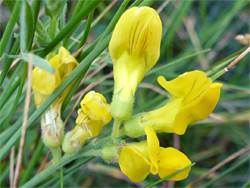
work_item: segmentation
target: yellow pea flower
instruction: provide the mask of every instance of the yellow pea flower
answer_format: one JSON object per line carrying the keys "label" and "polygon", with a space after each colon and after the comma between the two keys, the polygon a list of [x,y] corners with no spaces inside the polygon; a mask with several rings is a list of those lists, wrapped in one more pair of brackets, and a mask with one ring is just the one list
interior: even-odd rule
{"label": "yellow pea flower", "polygon": [[144,113],[138,114],[132,117],[125,122],[125,130],[128,135],[134,137],[139,136],[145,134],[144,129],[145,125],[151,125],[156,132],[162,132],[175,133],[180,135],[184,134],[188,125],[204,119],[213,111],[217,104],[220,96],[220,89],[222,86],[222,84],[218,83],[213,84],[211,79],[207,77],[205,73],[201,71],[193,71],[185,73],[172,81],[166,81],[163,76],[158,77],[159,84],[171,94],[170,100],[162,107],[153,111],[148,112]]}
{"label": "yellow pea flower", "polygon": [[100,120],[104,122],[104,124],[105,124],[111,121],[112,118],[110,114],[110,106],[111,105],[107,104],[105,97],[101,94],[94,91],[90,91],[84,98],[81,102],[81,106],[83,113],[87,114],[92,120]]}
{"label": "yellow pea flower", "polygon": [[105,97],[99,93],[93,92],[95,91],[90,91],[84,98],[81,102],[81,109],[78,110],[78,116],[76,120],[76,124],[79,126],[84,126],[91,136],[92,137],[99,135],[99,134],[105,125],[109,123],[111,121],[112,117],[110,113],[110,106],[106,101]]}
{"label": "yellow pea flower", "polygon": [[[41,68],[37,67],[33,70],[32,75],[32,87],[34,95],[35,104],[37,108],[44,102],[47,98],[61,83],[74,69],[78,64],[78,63],[74,57],[70,55],[70,53],[63,47],[61,47],[58,54],[53,57],[49,60],[49,64],[55,69],[55,73],[53,74],[48,72]],[[58,99],[61,104],[62,102],[68,93],[71,87],[70,85],[62,94],[62,96]]]}
{"label": "yellow pea flower", "polygon": [[[75,58],[63,47],[61,47],[58,54],[53,57],[49,60],[49,64],[54,68],[55,72],[52,74],[41,68],[36,67],[32,73],[32,87],[34,95],[35,104],[37,108],[44,102],[47,98],[61,83],[74,69],[78,64]],[[63,140],[64,134],[64,125],[61,119],[61,106],[64,99],[68,93],[72,85],[71,85],[66,89],[65,89],[61,96],[56,99],[53,103],[44,113],[41,118],[41,124],[43,139],[44,144],[50,148],[54,148],[60,146]]]}
{"label": "yellow pea flower", "polygon": [[149,126],[147,126],[145,132],[146,130],[147,136],[147,141],[143,141],[138,143],[133,143],[127,144],[127,146],[123,148],[120,154],[119,159],[119,164],[122,172],[127,176],[128,176],[131,181],[135,182],[139,182],[143,180],[147,177],[150,172],[155,175],[158,171],[158,166],[157,164],[159,159],[158,157],[160,149],[159,145],[159,141],[153,129]]}
{"label": "yellow pea flower", "polygon": [[118,119],[126,119],[131,115],[134,98],[133,97],[139,84],[143,78],[146,72],[152,68],[158,60],[160,53],[160,44],[162,32],[162,24],[159,16],[154,9],[147,7],[133,7],[126,11],[121,17],[115,27],[109,46],[110,55],[114,65],[114,78],[115,84],[113,101],[111,107],[112,116]]}
{"label": "yellow pea flower", "polygon": [[[158,173],[161,178],[163,178],[191,164],[190,160],[181,152],[173,148],[160,148],[158,139],[155,132],[151,126],[146,126],[145,130],[147,137],[147,141],[143,141],[138,143],[133,143],[127,144],[127,146],[123,148],[120,154],[119,159],[119,165],[123,173],[128,176],[130,180],[134,182],[138,182],[142,181],[147,177],[150,172],[155,175]],[[188,169],[167,180],[178,181],[184,179],[189,175],[190,169]]]}
{"label": "yellow pea flower", "polygon": [[78,116],[76,120],[76,125],[75,127],[71,132],[67,133],[63,141],[63,149],[65,153],[73,153],[79,149],[89,138],[95,137],[99,135],[104,126],[110,122],[112,118],[110,112],[110,106],[106,101],[105,97],[99,93],[97,93],[94,91],[89,91],[91,92],[87,93],[81,102],[81,107],[78,111]]}

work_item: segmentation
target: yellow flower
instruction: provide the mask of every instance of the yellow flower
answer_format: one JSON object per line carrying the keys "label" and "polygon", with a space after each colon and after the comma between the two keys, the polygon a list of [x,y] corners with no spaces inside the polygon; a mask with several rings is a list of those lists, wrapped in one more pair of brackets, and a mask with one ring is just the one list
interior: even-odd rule
{"label": "yellow flower", "polygon": [[[32,87],[34,94],[34,98],[36,107],[39,107],[47,98],[61,83],[74,69],[78,64],[78,63],[74,57],[70,55],[70,53],[63,47],[62,46],[59,50],[59,54],[56,55],[50,59],[49,64],[55,69],[55,73],[53,74],[48,72],[41,68],[36,67],[33,71],[32,74]],[[62,94],[62,95],[56,102],[59,100],[60,104],[62,102],[68,93],[71,87],[70,85]]]}
{"label": "yellow flower", "polygon": [[[138,143],[131,143],[124,147],[119,157],[119,163],[121,170],[125,175],[129,177],[132,182],[138,182],[142,181],[146,178],[149,173],[156,175],[158,173],[161,178],[163,178],[191,164],[191,162],[184,154],[177,150],[173,148],[160,148],[158,139],[156,134],[151,126],[147,126],[145,129],[147,136],[147,141],[143,141]],[[188,176],[190,169],[188,169],[167,180],[178,181],[184,179]]]}
{"label": "yellow flower", "polygon": [[89,133],[91,137],[96,137],[100,133],[104,126],[110,122],[112,118],[110,112],[110,106],[106,101],[105,97],[99,93],[93,92],[95,91],[90,91],[84,98],[81,102],[81,109],[78,110],[78,116],[76,120],[77,127],[78,126],[84,127],[85,130]]}
{"label": "yellow flower", "polygon": [[110,112],[110,106],[106,101],[105,97],[101,94],[94,91],[90,91],[90,92],[86,94],[84,98],[81,102],[81,107],[78,111],[78,116],[76,120],[76,124],[75,128],[71,131],[67,133],[63,141],[63,151],[66,153],[73,153],[77,151],[89,138],[95,137],[99,135],[104,126],[110,122],[112,118]]}
{"label": "yellow flower", "polygon": [[105,124],[111,121],[112,118],[110,114],[110,106],[111,105],[107,104],[105,97],[101,94],[94,91],[91,91],[87,94],[86,94],[84,98],[81,102],[81,106],[83,113],[85,113],[90,119],[98,121],[99,120],[103,121],[104,125]]}
{"label": "yellow flower", "polygon": [[166,81],[163,76],[158,77],[159,84],[171,94],[170,100],[162,107],[153,111],[145,113],[138,114],[132,117],[125,122],[125,130],[128,135],[133,137],[138,136],[145,134],[144,131],[144,127],[147,125],[151,125],[156,132],[162,132],[175,133],[180,135],[184,134],[188,125],[204,119],[213,111],[217,104],[220,96],[220,89],[223,85],[219,83],[212,84],[212,80],[209,78],[207,78],[205,73],[201,71],[192,71],[186,73],[171,81]]}
{"label": "yellow flower", "polygon": [[[126,118],[130,116],[132,110],[133,102],[133,97],[136,91],[138,85],[144,77],[145,73],[153,67],[157,61],[159,57],[160,53],[160,44],[162,32],[162,26],[160,18],[156,11],[154,9],[147,7],[133,7],[128,10],[122,15],[117,24],[114,30],[109,46],[110,55],[114,65],[114,80],[115,82],[114,95],[119,94],[117,105],[121,105],[121,101],[125,101],[122,108],[131,108],[127,114],[115,115],[119,112],[115,108],[113,117],[118,116],[118,118]],[[113,101],[116,97],[115,95]],[[126,107],[127,102],[128,107]]]}

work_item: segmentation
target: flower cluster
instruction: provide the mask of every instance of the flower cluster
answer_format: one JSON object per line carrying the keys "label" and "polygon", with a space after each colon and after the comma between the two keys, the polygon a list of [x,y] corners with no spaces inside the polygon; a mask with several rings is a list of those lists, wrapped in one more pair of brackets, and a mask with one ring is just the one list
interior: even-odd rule
{"label": "flower cluster", "polygon": [[[213,111],[217,104],[220,96],[221,83],[212,83],[212,81],[203,71],[195,71],[187,72],[168,82],[162,75],[158,77],[157,81],[171,96],[167,103],[163,106],[152,111],[139,113],[131,116],[134,102],[134,97],[138,86],[146,74],[156,63],[160,55],[160,46],[162,31],[162,24],[159,16],[154,9],[147,7],[132,7],[123,14],[115,27],[109,46],[110,55],[114,66],[114,89],[112,102],[110,106],[102,94],[92,91],[88,92],[80,103],[81,107],[78,111],[74,129],[64,136],[64,125],[61,119],[61,105],[71,86],[68,87],[62,94],[48,109],[42,116],[42,123],[43,141],[49,148],[61,147],[66,154],[71,154],[77,152],[86,142],[90,138],[98,136],[104,127],[114,118],[113,130],[109,144],[102,143],[102,149],[93,147],[91,153],[100,156],[108,163],[118,162],[122,172],[133,182],[139,182],[145,179],[150,173],[154,175],[158,174],[160,178],[164,178],[190,165],[191,162],[186,155],[176,149],[171,147],[165,148],[161,147],[158,139],[156,133],[160,132],[171,133],[182,135],[186,132],[188,125],[204,119]],[[39,107],[46,99],[74,69],[78,64],[75,58],[65,49],[61,47],[58,54],[49,60],[50,65],[55,69],[54,75],[40,68],[34,68],[32,76],[32,85],[36,107]],[[127,143],[119,137],[125,134],[130,137],[136,137],[146,135],[147,140],[135,143]],[[174,181],[179,181],[187,178],[191,169],[189,168],[168,179]],[[119,129],[122,122],[124,122],[122,130]]]}
{"label": "flower cluster", "polygon": [[[216,83],[213,84],[211,79],[207,77],[205,73],[201,71],[193,71],[185,73],[174,80],[168,81],[162,76],[158,77],[158,83],[167,91],[171,94],[171,97],[163,107],[149,112],[144,112],[131,116],[135,93],[138,86],[147,71],[153,67],[159,58],[161,33],[162,33],[162,26],[161,21],[156,11],[151,8],[145,7],[133,7],[127,11],[122,15],[115,28],[109,45],[110,55],[114,65],[114,79],[115,83],[114,94],[111,106],[111,114],[114,119],[114,130],[112,135],[115,139],[120,135],[116,133],[119,129],[120,123],[124,119],[124,126],[120,134],[126,134],[130,137],[137,137],[147,134],[147,141],[143,141],[138,143],[127,143],[119,148],[119,152],[115,152],[114,156],[109,156],[112,160],[117,156],[122,172],[134,182],[139,182],[145,179],[149,173],[156,174],[163,178],[173,173],[190,165],[191,161],[181,152],[173,148],[161,148],[155,132],[175,133],[181,135],[185,133],[188,125],[204,119],[213,111],[219,99],[222,84]],[[177,181],[185,179],[190,172],[190,168],[174,176],[167,180]],[[104,154],[103,158],[107,159]]]}

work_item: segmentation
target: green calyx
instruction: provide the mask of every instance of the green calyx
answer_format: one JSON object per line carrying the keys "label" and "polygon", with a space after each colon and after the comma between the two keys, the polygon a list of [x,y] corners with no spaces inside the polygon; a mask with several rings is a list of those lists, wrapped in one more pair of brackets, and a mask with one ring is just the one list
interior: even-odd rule
{"label": "green calyx", "polygon": [[119,158],[119,154],[121,151],[121,147],[115,144],[111,144],[113,145],[107,145],[102,148],[101,152],[103,160],[108,163],[113,163],[117,162]]}
{"label": "green calyx", "polygon": [[136,137],[140,136],[145,135],[145,130],[144,132],[145,127],[143,123],[142,122],[142,118],[144,114],[147,114],[145,113],[140,113],[138,114],[133,116],[128,119],[124,122],[124,127],[123,129],[125,133],[126,134],[130,137]]}
{"label": "green calyx", "polygon": [[114,94],[113,99],[111,105],[111,115],[116,119],[124,120],[129,118],[131,116],[133,108],[134,98],[133,94],[131,93],[130,97],[126,98],[125,98],[121,96],[122,90]]}
{"label": "green calyx", "polygon": [[49,108],[43,115],[41,118],[41,122],[42,134],[43,141],[46,146],[50,148],[54,148],[60,146],[62,143],[64,135],[64,124],[58,114],[53,108]]}

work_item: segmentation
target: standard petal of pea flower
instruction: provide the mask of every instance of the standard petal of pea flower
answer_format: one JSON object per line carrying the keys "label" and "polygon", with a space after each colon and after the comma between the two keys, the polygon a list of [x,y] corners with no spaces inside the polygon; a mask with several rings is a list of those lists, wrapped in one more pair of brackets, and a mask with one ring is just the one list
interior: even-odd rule
{"label": "standard petal of pea flower", "polygon": [[158,77],[159,84],[171,94],[170,100],[162,107],[153,111],[138,114],[132,117],[125,122],[125,130],[127,134],[132,137],[140,136],[145,134],[144,128],[148,125],[152,126],[156,132],[160,132],[175,133],[180,135],[184,134],[188,125],[204,119],[213,111],[217,104],[220,96],[220,89],[222,86],[222,84],[218,83],[213,84],[211,79],[207,77],[205,73],[201,71],[191,71],[184,74],[175,79],[167,82],[163,76]]}
{"label": "standard petal of pea flower", "polygon": [[114,82],[115,80],[114,96],[111,108],[112,116],[119,119],[125,119],[129,117],[132,111],[133,101],[133,97],[139,84],[143,78],[146,72],[152,68],[158,60],[160,53],[160,44],[162,32],[162,24],[159,16],[154,9],[147,7],[133,7],[126,11],[119,20],[114,30],[109,46],[110,55],[114,65]]}
{"label": "standard petal of pea flower", "polygon": [[[145,130],[147,137],[147,141],[143,141],[138,143],[131,143],[124,147],[121,152],[119,158],[119,163],[121,170],[125,175],[129,177],[130,180],[134,182],[138,182],[142,181],[151,173],[155,175],[158,173],[161,178],[163,178],[191,164],[191,162],[184,154],[177,150],[173,148],[160,148],[159,141],[155,132],[151,126],[146,126]],[[167,180],[177,181],[185,179],[188,175],[191,169],[188,169]]]}

